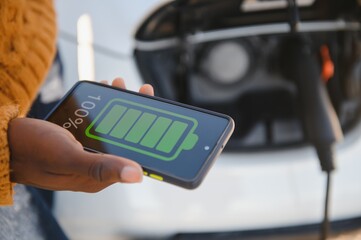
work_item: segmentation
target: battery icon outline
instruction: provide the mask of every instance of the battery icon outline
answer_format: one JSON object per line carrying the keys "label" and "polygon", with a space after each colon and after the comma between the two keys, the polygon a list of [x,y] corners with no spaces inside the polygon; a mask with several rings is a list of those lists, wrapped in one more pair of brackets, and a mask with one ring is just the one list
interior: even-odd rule
{"label": "battery icon outline", "polygon": [[[198,121],[194,118],[175,113],[162,109],[160,109],[124,99],[117,98],[108,102],[106,105],[86,129],[85,133],[87,137],[103,142],[109,143],[114,145],[120,147],[165,161],[171,161],[177,158],[183,150],[191,150],[198,141],[198,137],[194,132],[198,125]],[[159,138],[155,146],[151,146],[150,142],[146,142],[146,137],[153,134],[148,134],[152,130],[154,125],[168,119],[170,123]],[[137,136],[129,136],[135,126],[145,114],[148,114],[148,120],[151,114],[155,116],[152,122],[141,137]],[[111,111],[115,111],[116,106],[119,116],[116,120],[110,118],[106,120],[107,116],[111,115]],[[132,126],[123,127],[120,122],[125,117],[132,119],[127,122]],[[103,123],[109,121],[111,127],[99,127]],[[173,144],[165,139],[168,133],[168,139],[173,140]],[[117,124],[121,126],[119,130],[115,130]],[[122,133],[125,128],[129,131]],[[177,135],[174,139],[174,134]]]}

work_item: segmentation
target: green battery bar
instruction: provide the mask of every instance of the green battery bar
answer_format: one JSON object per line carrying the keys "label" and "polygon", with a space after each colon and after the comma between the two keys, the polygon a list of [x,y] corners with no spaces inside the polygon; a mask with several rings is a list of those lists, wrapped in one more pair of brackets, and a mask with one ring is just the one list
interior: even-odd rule
{"label": "green battery bar", "polygon": [[106,142],[144,154],[168,161],[176,158],[182,150],[187,150],[192,149],[198,140],[198,136],[193,133],[198,123],[197,120],[167,111],[120,99],[110,101],[103,110],[86,130],[86,136]]}

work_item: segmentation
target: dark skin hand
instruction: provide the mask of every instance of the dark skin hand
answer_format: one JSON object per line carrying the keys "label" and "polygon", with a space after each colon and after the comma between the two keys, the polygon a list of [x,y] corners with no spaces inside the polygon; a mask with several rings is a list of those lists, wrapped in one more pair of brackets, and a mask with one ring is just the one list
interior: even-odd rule
{"label": "dark skin hand", "polygon": [[[73,136],[69,131],[55,124],[41,120],[26,118],[17,118],[12,120],[9,124],[8,136],[11,155],[10,165],[12,182],[24,184],[50,190],[65,190],[89,192],[97,192],[117,182],[128,183],[142,182],[143,173],[140,165],[133,161],[115,155],[91,153],[83,150],[82,146]],[[143,94],[154,95],[152,86],[146,84],[141,87],[139,92]],[[124,80],[118,78],[113,81],[112,85],[121,88],[125,88]]]}

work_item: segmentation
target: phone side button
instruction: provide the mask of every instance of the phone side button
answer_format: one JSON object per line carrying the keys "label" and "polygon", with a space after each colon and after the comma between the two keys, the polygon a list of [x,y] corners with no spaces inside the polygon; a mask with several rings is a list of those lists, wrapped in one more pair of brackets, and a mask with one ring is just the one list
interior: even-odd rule
{"label": "phone side button", "polygon": [[150,174],[149,176],[154,179],[161,181],[163,181],[163,177],[155,174]]}

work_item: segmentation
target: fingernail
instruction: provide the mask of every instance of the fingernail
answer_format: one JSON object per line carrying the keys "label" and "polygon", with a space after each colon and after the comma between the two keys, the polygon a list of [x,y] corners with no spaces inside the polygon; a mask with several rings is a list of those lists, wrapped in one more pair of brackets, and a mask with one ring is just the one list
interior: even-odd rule
{"label": "fingernail", "polygon": [[121,180],[122,182],[133,183],[141,182],[142,180],[143,175],[139,168],[138,168],[131,166],[126,166],[121,170],[120,174]]}

